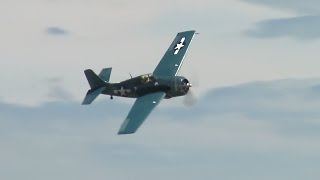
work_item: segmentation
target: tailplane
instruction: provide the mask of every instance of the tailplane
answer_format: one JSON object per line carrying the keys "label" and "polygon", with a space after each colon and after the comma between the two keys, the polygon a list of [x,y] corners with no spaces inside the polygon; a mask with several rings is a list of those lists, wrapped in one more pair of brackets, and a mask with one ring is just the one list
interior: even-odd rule
{"label": "tailplane", "polygon": [[83,99],[82,105],[88,105],[92,103],[96,98],[98,95],[102,93],[105,88],[106,87],[103,87],[93,90],[92,89],[88,91],[86,95],[84,101]]}
{"label": "tailplane", "polygon": [[84,71],[85,74],[89,84],[91,88],[87,93],[84,100],[83,100],[82,104],[85,105],[91,104],[96,98],[97,96],[103,92],[108,84],[110,77],[112,68],[105,68],[100,72],[99,76],[94,73],[91,69],[88,69]]}
{"label": "tailplane", "polygon": [[99,75],[100,78],[106,82],[109,82],[110,77],[112,69],[113,68],[105,68],[103,69],[102,69]]}

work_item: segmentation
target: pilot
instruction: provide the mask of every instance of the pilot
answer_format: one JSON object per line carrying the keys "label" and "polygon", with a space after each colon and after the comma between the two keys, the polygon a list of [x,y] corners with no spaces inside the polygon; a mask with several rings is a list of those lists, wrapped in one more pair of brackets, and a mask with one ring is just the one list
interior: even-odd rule
{"label": "pilot", "polygon": [[147,83],[148,81],[148,77],[146,75],[142,75],[144,76],[141,76],[141,79],[142,83]]}
{"label": "pilot", "polygon": [[149,75],[145,75],[141,76],[141,81],[144,83],[148,83],[152,81],[153,77],[151,74],[147,74]]}

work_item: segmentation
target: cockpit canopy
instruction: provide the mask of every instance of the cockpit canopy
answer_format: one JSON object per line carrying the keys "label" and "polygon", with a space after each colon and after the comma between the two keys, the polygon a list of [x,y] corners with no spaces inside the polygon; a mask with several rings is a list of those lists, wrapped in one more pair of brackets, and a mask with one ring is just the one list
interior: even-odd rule
{"label": "cockpit canopy", "polygon": [[141,82],[145,84],[151,82],[153,82],[155,78],[154,78],[153,74],[144,74],[146,75],[141,75],[140,78]]}

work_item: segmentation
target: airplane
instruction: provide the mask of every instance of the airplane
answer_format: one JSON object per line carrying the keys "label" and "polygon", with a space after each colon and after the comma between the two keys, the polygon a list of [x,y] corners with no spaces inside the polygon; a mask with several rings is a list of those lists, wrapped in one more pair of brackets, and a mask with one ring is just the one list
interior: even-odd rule
{"label": "airplane", "polygon": [[177,76],[189,47],[196,32],[197,31],[191,30],[192,31],[179,32],[176,36],[166,52],[160,62],[156,67],[153,73],[141,75],[118,83],[109,83],[112,68],[106,68],[102,69],[99,75],[96,74],[90,69],[85,70],[84,72],[90,86],[90,87],[81,105],[88,105],[92,103],[99,94],[109,95],[112,100],[113,96],[117,96],[131,98],[137,98],[128,115],[122,124],[118,134],[130,134],[135,133],[151,112],[160,102],[163,99],[169,99],[175,97],[186,95],[192,85],[184,76]]}

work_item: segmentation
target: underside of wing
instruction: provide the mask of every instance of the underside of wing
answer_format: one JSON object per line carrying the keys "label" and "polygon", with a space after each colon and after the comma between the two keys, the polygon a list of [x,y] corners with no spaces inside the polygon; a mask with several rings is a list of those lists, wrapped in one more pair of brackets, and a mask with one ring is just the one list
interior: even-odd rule
{"label": "underside of wing", "polygon": [[148,116],[154,108],[158,105],[160,101],[164,98],[165,94],[164,92],[158,92],[156,93],[148,94],[144,96],[137,98],[127,117],[121,126],[120,130],[119,130],[118,134],[130,134],[136,132],[136,131]]}
{"label": "underside of wing", "polygon": [[158,65],[157,66],[154,71],[153,74],[157,76],[176,76],[183,62],[185,56],[187,52],[195,33],[194,29],[193,31],[187,31],[178,33],[177,35],[168,49]]}

